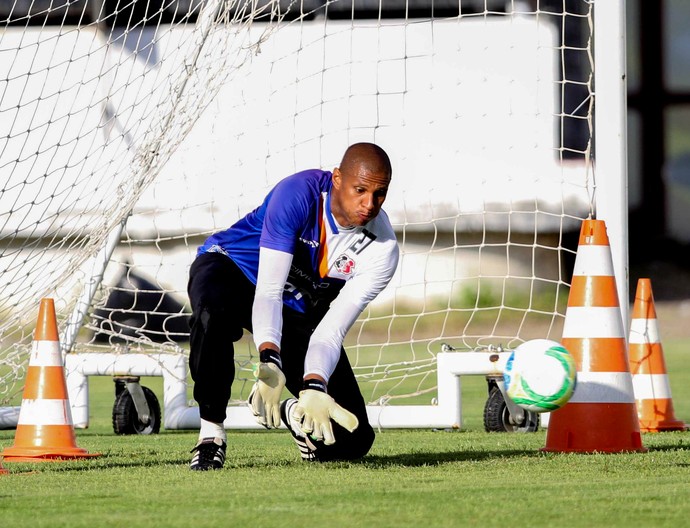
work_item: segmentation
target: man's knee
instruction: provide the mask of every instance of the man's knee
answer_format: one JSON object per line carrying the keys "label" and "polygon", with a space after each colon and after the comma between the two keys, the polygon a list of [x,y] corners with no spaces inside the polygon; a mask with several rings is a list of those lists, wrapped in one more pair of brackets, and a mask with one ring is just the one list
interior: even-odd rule
{"label": "man's knee", "polygon": [[316,460],[324,462],[339,460],[344,461],[361,459],[370,451],[375,439],[375,432],[368,422],[363,424],[360,422],[359,426],[354,432],[350,433],[335,424],[333,427],[342,431],[336,431],[336,443],[330,446],[320,446],[316,453]]}
{"label": "man's knee", "polygon": [[219,339],[232,342],[238,341],[243,336],[243,330],[242,326],[226,308],[213,303],[201,303],[195,309],[190,319],[190,328],[193,341],[195,337],[204,339],[209,338],[213,340]]}
{"label": "man's knee", "polygon": [[375,433],[372,427],[367,423],[365,424],[360,424],[361,430],[357,436],[357,440],[352,443],[351,455],[353,459],[358,459],[364,457],[370,450],[373,445],[375,438]]}

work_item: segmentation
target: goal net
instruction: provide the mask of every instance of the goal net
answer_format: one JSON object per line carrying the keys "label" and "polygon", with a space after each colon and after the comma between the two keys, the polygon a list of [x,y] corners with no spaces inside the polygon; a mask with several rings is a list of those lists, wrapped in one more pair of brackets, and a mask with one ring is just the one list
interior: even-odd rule
{"label": "goal net", "polygon": [[[402,260],[392,283],[365,312],[347,337],[346,350],[370,404],[429,403],[436,395],[436,357],[444,342],[461,351],[496,346],[509,348],[536,336],[559,340],[580,224],[593,210],[595,188],[592,168],[593,100],[593,3],[585,0],[510,1],[481,0],[43,0],[13,0],[0,9],[0,406],[19,405],[39,299],[55,298],[63,351],[73,353],[188,354],[187,273],[198,246],[209,234],[225,228],[259,204],[273,184],[299,169],[336,167],[346,146],[359,140],[379,143],[392,157],[394,175],[385,207],[398,234]],[[231,405],[240,405],[248,396],[256,353],[247,335],[236,349],[237,372]]]}

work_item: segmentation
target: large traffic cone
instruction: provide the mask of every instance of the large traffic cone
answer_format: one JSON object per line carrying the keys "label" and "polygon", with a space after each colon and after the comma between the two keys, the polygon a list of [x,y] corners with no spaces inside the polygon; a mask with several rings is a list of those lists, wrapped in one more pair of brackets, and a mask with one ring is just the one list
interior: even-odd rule
{"label": "large traffic cone", "polygon": [[629,354],[634,392],[636,400],[640,429],[645,432],[675,431],[687,429],[685,423],[675,418],[670,386],[657,324],[657,319],[650,278],[642,278],[638,280],[634,303],[629,338]]}
{"label": "large traffic cone", "polygon": [[625,334],[617,291],[609,242],[604,221],[587,219],[583,220],[563,329],[562,344],[574,357],[577,367],[577,385],[569,402],[562,408],[551,413],[544,452],[607,452],[646,451],[642,445],[627,354]]}
{"label": "large traffic cone", "polygon": [[76,446],[75,436],[67,390],[62,355],[60,349],[55,309],[53,299],[47,298],[41,300],[37,324],[34,337],[18,420],[14,446],[4,449],[3,453],[5,462],[20,461],[39,461],[93,457],[100,454],[91,454]]}

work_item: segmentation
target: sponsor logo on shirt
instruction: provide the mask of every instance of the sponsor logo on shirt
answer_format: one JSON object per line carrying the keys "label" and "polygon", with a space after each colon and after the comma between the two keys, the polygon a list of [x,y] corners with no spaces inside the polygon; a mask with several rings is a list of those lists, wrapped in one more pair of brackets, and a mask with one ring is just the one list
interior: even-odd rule
{"label": "sponsor logo on shirt", "polygon": [[220,253],[226,256],[229,256],[227,252],[220,246],[215,244],[211,246],[205,251],[208,253]]}
{"label": "sponsor logo on shirt", "polygon": [[301,242],[313,248],[317,248],[320,245],[318,241],[312,240],[308,240],[300,237],[299,239],[300,241]]}
{"label": "sponsor logo on shirt", "polygon": [[355,262],[347,254],[342,254],[336,259],[334,264],[337,270],[341,273],[345,275],[349,275],[353,273],[355,268]]}

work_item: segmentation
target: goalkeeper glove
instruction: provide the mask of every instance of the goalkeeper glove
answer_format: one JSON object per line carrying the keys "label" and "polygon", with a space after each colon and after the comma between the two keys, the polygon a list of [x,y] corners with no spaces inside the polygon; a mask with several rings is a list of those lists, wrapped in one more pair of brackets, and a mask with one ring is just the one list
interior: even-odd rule
{"label": "goalkeeper glove", "polygon": [[331,445],[335,443],[335,439],[332,426],[331,419],[349,431],[354,431],[358,426],[358,420],[356,416],[336,403],[334,399],[326,393],[326,385],[318,380],[310,379],[304,381],[304,389],[299,394],[298,403],[293,407],[292,418],[301,424],[302,431],[318,441],[323,441],[325,445]]}
{"label": "goalkeeper glove", "polygon": [[248,399],[249,406],[258,423],[267,428],[277,428],[281,425],[280,410],[280,398],[286,383],[286,378],[282,371],[282,363],[279,352],[269,349],[260,350],[260,361],[253,369],[256,380]]}

